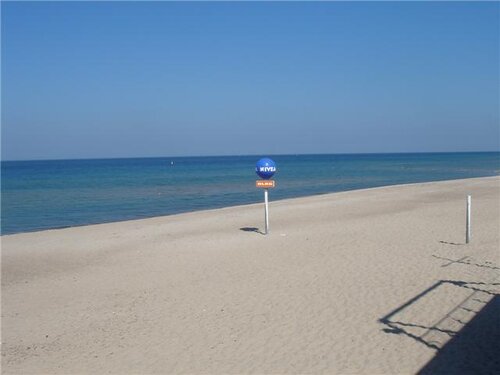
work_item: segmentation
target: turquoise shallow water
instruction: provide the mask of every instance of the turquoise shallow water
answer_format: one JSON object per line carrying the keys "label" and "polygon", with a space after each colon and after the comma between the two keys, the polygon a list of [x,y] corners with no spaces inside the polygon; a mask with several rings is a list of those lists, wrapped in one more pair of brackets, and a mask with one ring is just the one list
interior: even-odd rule
{"label": "turquoise shallow water", "polygon": [[[254,168],[259,156],[234,156],[230,157],[195,157],[30,161],[3,161],[1,165],[2,172],[1,233],[5,234],[141,218],[258,202],[262,201],[262,190],[255,188],[256,175]],[[482,153],[373,154],[317,155],[278,155],[270,157],[277,163],[278,171],[275,177],[278,186],[270,192],[270,200],[381,186],[408,183],[500,175],[500,152]]]}

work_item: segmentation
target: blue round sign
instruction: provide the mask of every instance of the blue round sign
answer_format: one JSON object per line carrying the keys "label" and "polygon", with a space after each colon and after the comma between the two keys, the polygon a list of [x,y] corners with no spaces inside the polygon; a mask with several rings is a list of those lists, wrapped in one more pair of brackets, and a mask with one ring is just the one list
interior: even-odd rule
{"label": "blue round sign", "polygon": [[256,173],[263,179],[269,179],[275,174],[276,170],[276,165],[274,161],[268,158],[262,158],[257,162],[256,167]]}

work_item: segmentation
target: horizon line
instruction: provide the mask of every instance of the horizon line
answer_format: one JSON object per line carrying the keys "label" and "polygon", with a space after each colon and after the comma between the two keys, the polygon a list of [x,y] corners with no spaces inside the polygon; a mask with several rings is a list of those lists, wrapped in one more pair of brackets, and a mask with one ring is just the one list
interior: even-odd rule
{"label": "horizon line", "polygon": [[174,156],[170,155],[160,156],[137,156],[99,157],[68,158],[34,159],[0,159],[0,162],[11,162],[62,161],[73,161],[96,160],[110,160],[133,159],[142,159],[181,158],[219,157],[249,157],[253,156],[257,157],[270,156],[306,156],[329,155],[379,155],[424,154],[435,154],[480,153],[500,153],[500,150],[490,150],[488,151],[422,151],[400,152],[353,152],[331,153],[286,153],[250,154],[217,155],[180,155]]}

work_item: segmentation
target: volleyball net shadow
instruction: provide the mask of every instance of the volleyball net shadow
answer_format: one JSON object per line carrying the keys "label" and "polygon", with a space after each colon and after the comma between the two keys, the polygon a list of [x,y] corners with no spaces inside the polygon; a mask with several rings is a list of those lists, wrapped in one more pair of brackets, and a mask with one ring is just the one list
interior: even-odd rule
{"label": "volleyball net shadow", "polygon": [[386,326],[382,330],[389,334],[403,335],[437,351],[435,357],[420,370],[420,374],[447,372],[452,369],[460,373],[475,366],[481,366],[475,370],[481,373],[495,373],[500,367],[500,361],[498,357],[500,338],[500,282],[478,282],[451,280],[440,280],[378,320]]}

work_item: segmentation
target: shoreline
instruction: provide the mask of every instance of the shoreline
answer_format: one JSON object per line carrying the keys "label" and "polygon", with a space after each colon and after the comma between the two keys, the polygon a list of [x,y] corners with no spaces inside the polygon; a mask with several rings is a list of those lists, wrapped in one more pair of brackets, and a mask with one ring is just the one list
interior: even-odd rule
{"label": "shoreline", "polygon": [[[263,203],[254,203],[242,204],[220,207],[189,211],[164,215],[114,221],[109,221],[69,226],[56,227],[43,229],[3,234],[0,235],[0,239],[5,237],[12,236],[50,231],[57,231],[90,226],[116,224],[114,223],[138,222],[156,219],[203,212],[208,212],[235,208],[260,205]],[[377,189],[382,189],[396,187],[412,186],[425,184],[442,183],[458,181],[465,181],[483,179],[490,179],[499,178],[500,175],[491,175],[493,176],[475,177],[460,179],[451,179],[431,181],[386,185],[357,189],[323,193],[272,200],[270,200],[270,204],[275,202],[292,201],[298,199],[305,199],[317,197],[351,192],[366,191]]]}

